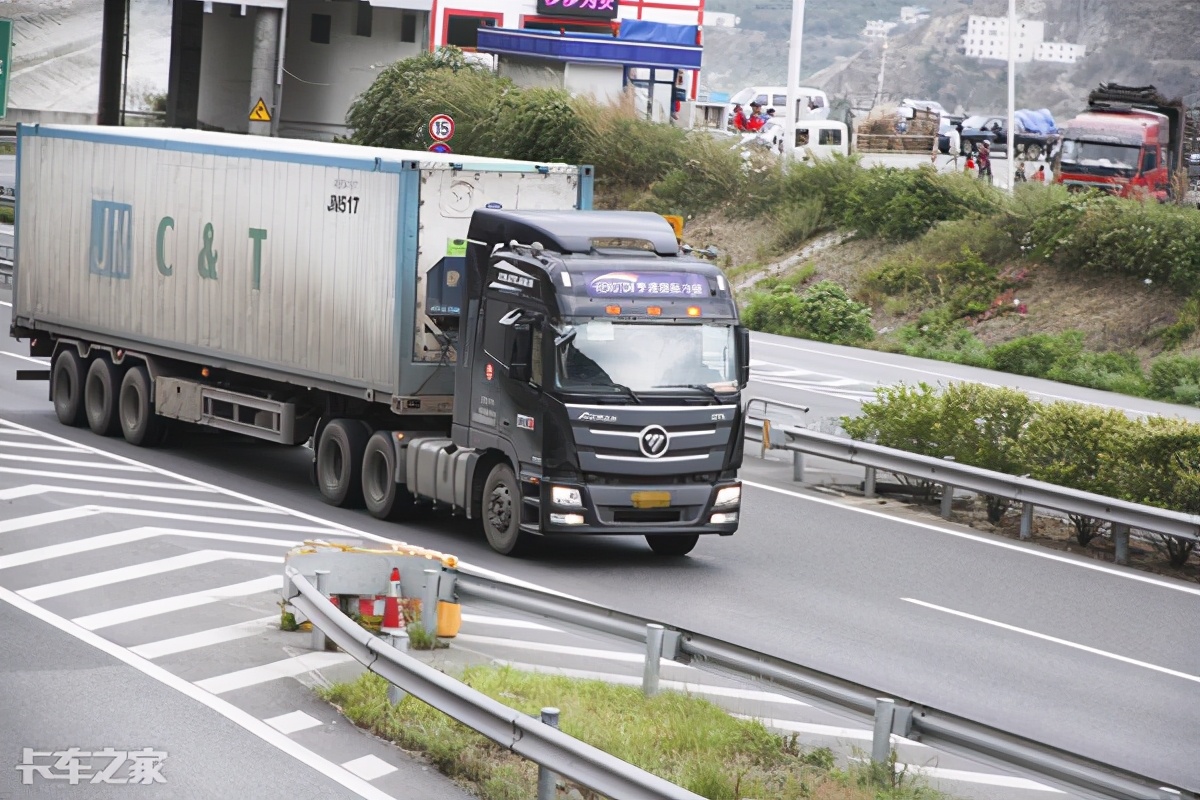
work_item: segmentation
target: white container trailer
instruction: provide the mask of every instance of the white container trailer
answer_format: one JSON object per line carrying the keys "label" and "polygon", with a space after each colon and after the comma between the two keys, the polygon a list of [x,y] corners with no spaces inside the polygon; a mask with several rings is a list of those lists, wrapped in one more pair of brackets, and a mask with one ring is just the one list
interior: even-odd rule
{"label": "white container trailer", "polygon": [[459,290],[468,224],[475,208],[566,209],[591,207],[591,168],[173,129],[136,129],[41,125],[20,127],[17,158],[21,200],[16,225],[19,252],[13,314],[16,326],[205,364],[396,406],[408,411],[450,410],[454,353],[444,327],[457,324],[458,306],[442,301]]}

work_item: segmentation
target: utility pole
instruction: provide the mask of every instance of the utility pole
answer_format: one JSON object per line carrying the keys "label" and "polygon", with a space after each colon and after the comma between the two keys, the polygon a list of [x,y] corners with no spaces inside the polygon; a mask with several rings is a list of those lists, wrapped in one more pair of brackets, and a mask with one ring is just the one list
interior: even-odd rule
{"label": "utility pole", "polygon": [[1009,0],[1008,9],[1008,65],[1007,88],[1007,168],[1007,185],[1010,192],[1014,190],[1015,160],[1015,61],[1017,30],[1016,0]]}
{"label": "utility pole", "polygon": [[805,0],[792,0],[792,14],[788,63],[787,96],[787,108],[784,117],[785,130],[784,147],[785,159],[794,154],[796,124],[800,121],[799,92]]}

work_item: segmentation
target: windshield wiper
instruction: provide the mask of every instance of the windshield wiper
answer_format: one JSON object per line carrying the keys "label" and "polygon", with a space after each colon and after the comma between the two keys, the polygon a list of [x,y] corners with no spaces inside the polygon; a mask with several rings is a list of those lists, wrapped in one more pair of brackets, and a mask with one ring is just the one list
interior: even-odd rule
{"label": "windshield wiper", "polygon": [[635,403],[642,404],[642,400],[640,398],[630,387],[615,382],[610,384],[615,388],[627,394]]}
{"label": "windshield wiper", "polygon": [[687,388],[699,390],[708,394],[714,399],[719,399],[718,392],[710,386],[706,384],[674,384],[672,385],[658,385],[653,388]]}

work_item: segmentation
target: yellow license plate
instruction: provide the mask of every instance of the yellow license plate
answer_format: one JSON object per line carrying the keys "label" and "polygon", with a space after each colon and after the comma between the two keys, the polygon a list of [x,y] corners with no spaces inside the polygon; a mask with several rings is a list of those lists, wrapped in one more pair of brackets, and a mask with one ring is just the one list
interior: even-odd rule
{"label": "yellow license plate", "polygon": [[671,503],[671,493],[664,491],[641,491],[630,494],[634,508],[660,508],[669,507]]}

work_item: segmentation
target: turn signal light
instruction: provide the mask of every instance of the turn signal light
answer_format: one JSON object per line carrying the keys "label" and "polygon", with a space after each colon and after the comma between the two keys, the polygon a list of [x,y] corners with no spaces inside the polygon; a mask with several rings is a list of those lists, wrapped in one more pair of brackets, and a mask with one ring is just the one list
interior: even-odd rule
{"label": "turn signal light", "polygon": [[661,315],[662,311],[661,307],[655,306],[648,306],[647,309],[647,313],[652,316],[657,316]]}
{"label": "turn signal light", "polygon": [[620,306],[616,305],[607,305],[606,308],[606,313],[610,315],[618,315],[622,312]]}
{"label": "turn signal light", "polygon": [[210,370],[206,367],[205,367],[201,369],[201,376],[206,378],[210,376]]}
{"label": "turn signal light", "polygon": [[697,317],[701,316],[701,311],[700,307],[694,306],[689,306],[687,309],[687,313],[689,317]]}

